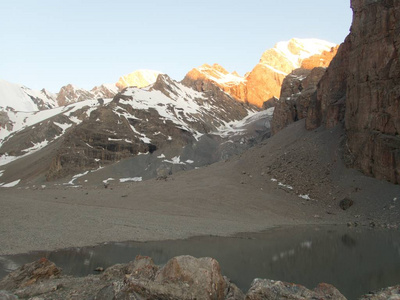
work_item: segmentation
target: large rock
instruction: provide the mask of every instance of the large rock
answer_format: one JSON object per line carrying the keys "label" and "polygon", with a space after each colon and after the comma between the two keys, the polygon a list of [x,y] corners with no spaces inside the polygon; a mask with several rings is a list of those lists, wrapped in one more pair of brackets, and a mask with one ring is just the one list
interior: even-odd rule
{"label": "large rock", "polygon": [[[196,258],[189,256],[180,256],[170,259],[165,266],[158,271],[153,280],[150,278],[146,279],[134,277],[134,274],[128,277],[127,287],[123,289],[117,299],[122,299],[130,294],[138,295],[146,299],[243,299],[244,297],[240,290],[238,289],[225,278],[222,276],[219,264],[215,259],[209,258]],[[144,264],[142,268],[148,269]]]}
{"label": "large rock", "polygon": [[17,288],[25,287],[44,280],[58,277],[62,271],[55,264],[45,258],[42,258],[34,262],[26,264],[14,271],[9,274],[4,278],[0,282],[0,289],[9,290],[13,290]]}
{"label": "large rock", "polygon": [[319,84],[318,97],[309,110],[306,125],[308,129],[314,129],[322,124],[330,128],[344,121],[347,134],[347,148],[351,166],[359,169],[368,175],[395,183],[400,183],[400,90],[400,65],[399,61],[400,37],[400,1],[387,1],[353,0],[351,4],[354,14],[351,32],[339,49],[337,54],[326,73]]}
{"label": "large rock", "polygon": [[279,281],[276,281],[264,279],[255,279],[252,284],[250,289],[247,294],[245,300],[256,300],[283,299],[300,300],[323,299],[345,300],[346,299],[336,288],[331,285],[324,283],[319,284],[314,290],[310,290],[301,285]]}
{"label": "large rock", "polygon": [[392,300],[396,300],[400,299],[400,285],[396,285],[398,286],[389,287],[375,292],[371,292],[360,297],[360,300],[384,300],[388,299]]}

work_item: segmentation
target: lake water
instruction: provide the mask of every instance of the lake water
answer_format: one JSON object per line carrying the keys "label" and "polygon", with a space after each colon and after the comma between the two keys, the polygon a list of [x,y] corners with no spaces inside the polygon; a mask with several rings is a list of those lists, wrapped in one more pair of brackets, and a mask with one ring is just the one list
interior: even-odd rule
{"label": "lake water", "polygon": [[45,257],[54,262],[63,269],[63,273],[79,276],[95,273],[94,269],[98,267],[107,267],[117,263],[125,263],[133,260],[138,254],[152,257],[156,264],[164,264],[172,257],[186,254],[198,257],[213,257],[219,261],[223,273],[246,293],[254,278],[264,278],[298,283],[312,289],[320,282],[332,283],[349,299],[354,299],[368,292],[400,283],[400,230],[372,229],[363,227],[349,228],[342,226],[300,226],[278,228],[259,233],[248,233],[230,237],[218,237],[210,236],[170,241],[109,243],[93,247],[73,248],[50,252],[37,252],[26,254],[0,257],[0,278],[24,263],[31,262],[41,257]]}

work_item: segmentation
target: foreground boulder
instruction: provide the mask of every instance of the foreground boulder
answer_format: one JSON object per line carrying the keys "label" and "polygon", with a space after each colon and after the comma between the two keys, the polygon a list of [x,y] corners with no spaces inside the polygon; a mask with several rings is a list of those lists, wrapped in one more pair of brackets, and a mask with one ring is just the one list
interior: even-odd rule
{"label": "foreground boulder", "polygon": [[26,264],[21,267],[8,275],[0,281],[0,290],[11,290],[31,285],[47,279],[55,278],[59,276],[62,270],[53,263],[45,258],[42,258],[34,262]]}
{"label": "foreground boulder", "polygon": [[393,300],[400,299],[400,285],[396,285],[396,286],[391,287],[380,290],[376,292],[372,292],[361,297],[360,300],[382,300],[389,299]]}
{"label": "foreground boulder", "polygon": [[[326,300],[343,300],[347,299],[333,286],[322,282],[315,289],[310,290],[301,285],[279,281],[263,279],[255,279],[246,295],[226,277],[222,276],[219,264],[214,258],[197,258],[190,256],[180,256],[172,258],[162,267],[157,266],[150,257],[138,255],[135,260],[126,264],[118,264],[108,268],[100,275],[90,275],[83,277],[60,276],[61,270],[45,258],[25,265],[10,274],[0,281],[0,300],[29,299],[68,299],[115,300],[140,299],[179,300],[199,299],[226,300],[261,300],[276,299],[309,300],[313,299]],[[400,299],[400,284],[377,292],[372,292],[359,298],[363,300]]]}
{"label": "foreground boulder", "polygon": [[237,287],[230,283],[228,279],[222,276],[219,264],[215,259],[209,258],[195,258],[191,256],[179,256],[168,261],[166,265],[157,272],[153,278],[154,273],[150,272],[150,276],[138,276],[138,274],[154,269],[150,262],[141,264],[140,269],[135,271],[130,275],[128,275],[125,281],[126,285],[116,298],[124,300],[127,294],[134,294],[139,295],[147,299],[243,299],[244,295]]}
{"label": "foreground boulder", "polygon": [[314,290],[310,290],[301,285],[279,281],[276,281],[264,279],[255,279],[253,282],[251,287],[245,298],[246,300],[291,299],[295,300],[322,299],[327,299],[344,300],[346,299],[336,288],[331,285],[324,283],[319,284]]}

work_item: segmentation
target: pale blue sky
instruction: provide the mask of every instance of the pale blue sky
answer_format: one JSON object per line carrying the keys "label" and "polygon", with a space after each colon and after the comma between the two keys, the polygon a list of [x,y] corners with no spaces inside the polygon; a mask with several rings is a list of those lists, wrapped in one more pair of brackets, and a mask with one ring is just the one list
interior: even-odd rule
{"label": "pale blue sky", "polygon": [[206,0],[202,1],[156,0],[139,1],[117,0],[110,1],[100,0],[0,0],[0,79],[22,84],[34,89],[45,87],[57,93],[61,86],[70,83],[88,89],[100,84],[116,82],[120,76],[138,69],[153,69],[168,73],[173,79],[181,80],[191,68],[207,63],[219,63],[229,71],[237,71],[242,75],[254,67],[265,50],[272,47],[278,42],[293,38],[320,38],[336,43],[342,43],[349,31],[352,15],[350,7],[350,0],[310,0],[302,1],[294,0],[276,1],[264,0]]}

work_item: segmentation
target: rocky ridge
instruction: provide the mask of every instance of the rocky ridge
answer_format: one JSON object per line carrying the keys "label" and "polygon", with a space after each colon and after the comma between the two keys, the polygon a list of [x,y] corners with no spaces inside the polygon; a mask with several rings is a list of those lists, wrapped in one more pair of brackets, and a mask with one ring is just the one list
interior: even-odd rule
{"label": "rocky ridge", "polygon": [[[110,299],[193,299],[244,300],[279,299],[332,299],[343,300],[347,299],[333,286],[325,283],[321,283],[312,291],[298,284],[262,279],[255,279],[246,295],[226,277],[222,275],[219,263],[213,258],[196,258],[189,256],[180,256],[172,258],[162,267],[157,266],[150,257],[137,256],[134,261],[127,264],[114,265],[108,268],[101,274],[78,278],[61,275],[61,270],[45,258],[25,265],[14,271],[0,281],[0,299],[11,299],[39,297],[43,299],[76,299],[80,298],[101,300]],[[400,286],[396,286],[367,294],[359,298],[364,300],[393,299],[400,296]]]}
{"label": "rocky ridge", "polygon": [[[3,171],[2,179],[11,182],[21,179],[21,173],[16,165],[18,161],[33,153],[44,160],[39,164],[31,160],[29,164],[36,169],[24,179],[31,180],[44,172],[48,181],[78,174],[83,175],[123,159],[134,158],[140,166],[126,170],[128,178],[144,179],[167,175],[177,170],[194,168],[224,159],[253,145],[258,141],[269,136],[269,121],[272,117],[273,109],[257,112],[256,107],[238,102],[218,88],[204,93],[200,93],[172,80],[167,75],[159,75],[157,82],[146,88],[126,88],[112,99],[104,100],[87,100],[61,107],[54,110],[34,113],[27,113],[22,116],[18,113],[11,113],[9,123],[12,128],[10,132],[3,131],[1,147]],[[24,164],[24,170],[30,169]],[[33,166],[41,166],[40,170]]]}
{"label": "rocky ridge", "polygon": [[252,70],[243,77],[240,76],[235,72],[230,73],[218,64],[212,66],[205,64],[198,68],[192,69],[181,82],[194,88],[198,91],[203,91],[210,87],[209,83],[216,85],[239,101],[246,102],[257,106],[262,107],[264,103],[274,97],[279,97],[282,83],[285,77],[295,69],[302,67],[302,68],[311,69],[315,67],[327,67],[336,53],[337,48],[334,44],[316,39],[291,39],[290,41],[277,43],[275,47],[264,52],[259,62]]}

